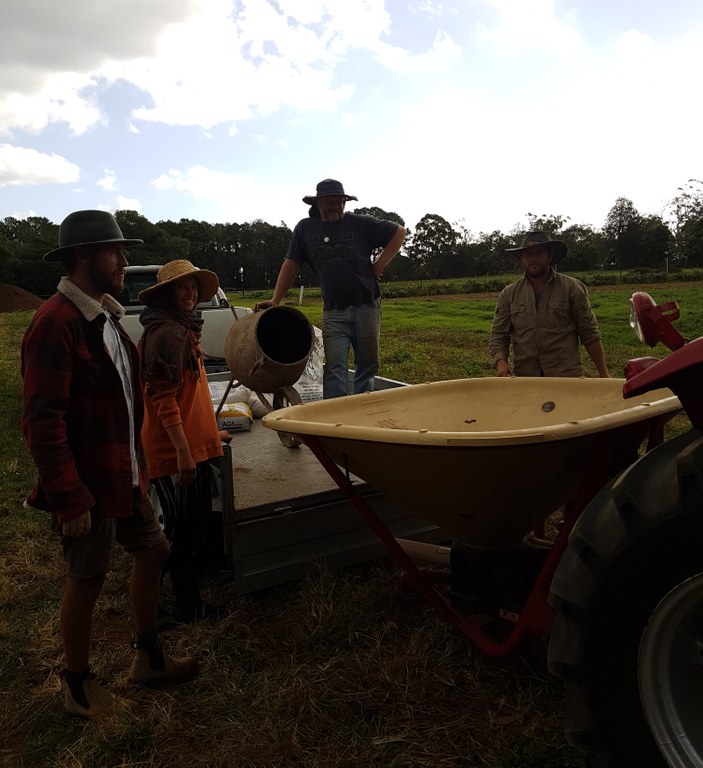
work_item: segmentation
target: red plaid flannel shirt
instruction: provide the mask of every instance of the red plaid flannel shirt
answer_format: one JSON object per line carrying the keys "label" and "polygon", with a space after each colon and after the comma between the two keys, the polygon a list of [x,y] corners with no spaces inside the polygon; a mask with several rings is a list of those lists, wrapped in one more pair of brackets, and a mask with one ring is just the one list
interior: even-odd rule
{"label": "red plaid flannel shirt", "polygon": [[[23,431],[38,471],[38,482],[29,498],[31,505],[53,512],[60,524],[72,519],[89,509],[101,517],[131,517],[133,492],[128,409],[120,376],[105,347],[103,339],[103,324],[109,321],[102,311],[89,313],[89,320],[72,300],[58,292],[42,304],[29,325],[22,342],[22,374],[24,382]],[[136,348],[115,318],[118,333],[127,341],[132,363],[135,429],[142,493],[147,491],[146,473],[139,437],[143,416],[143,403],[139,379],[139,362]],[[70,296],[77,289],[71,283]]]}

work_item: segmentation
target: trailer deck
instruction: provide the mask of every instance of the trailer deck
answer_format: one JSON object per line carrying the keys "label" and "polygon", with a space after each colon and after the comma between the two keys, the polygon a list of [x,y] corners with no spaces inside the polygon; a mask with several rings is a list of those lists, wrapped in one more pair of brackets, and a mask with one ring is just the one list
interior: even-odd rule
{"label": "trailer deck", "polygon": [[[225,551],[231,563],[236,593],[243,594],[300,579],[313,569],[320,567],[341,568],[384,557],[388,552],[350,502],[348,491],[341,490],[305,445],[294,448],[284,447],[275,431],[265,428],[260,419],[254,419],[250,431],[235,432],[229,445],[224,446],[224,457],[214,464],[214,479],[219,493],[213,506],[222,516]],[[448,543],[450,536],[435,524],[394,502],[356,476],[348,475],[351,485],[365,500],[392,534],[401,539],[438,544]]]}

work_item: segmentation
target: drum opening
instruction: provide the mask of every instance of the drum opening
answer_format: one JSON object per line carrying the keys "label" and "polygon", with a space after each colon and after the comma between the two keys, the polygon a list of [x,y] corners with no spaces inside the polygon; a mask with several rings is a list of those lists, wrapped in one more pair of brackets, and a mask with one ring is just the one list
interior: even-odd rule
{"label": "drum opening", "polygon": [[284,364],[291,364],[307,358],[311,352],[313,341],[311,326],[306,317],[296,310],[290,310],[284,307],[272,307],[261,315],[256,331],[258,344],[265,355],[273,361]]}

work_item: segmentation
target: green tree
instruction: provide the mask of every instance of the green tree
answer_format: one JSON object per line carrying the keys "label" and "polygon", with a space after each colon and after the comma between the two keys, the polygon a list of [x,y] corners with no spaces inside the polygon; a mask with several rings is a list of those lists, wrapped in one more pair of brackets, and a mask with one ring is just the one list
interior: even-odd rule
{"label": "green tree", "polygon": [[679,257],[678,262],[679,266],[698,267],[703,267],[703,215],[696,218],[692,218],[683,223],[679,231],[679,248],[678,253]]}
{"label": "green tree", "polygon": [[560,215],[548,214],[542,214],[538,215],[530,212],[527,213],[528,223],[528,231],[541,230],[550,233],[552,237],[557,238],[563,227],[570,217]]}
{"label": "green tree", "polygon": [[61,267],[55,264],[44,262],[43,255],[58,246],[58,226],[43,217],[29,217],[23,220],[9,217],[0,222],[0,233],[4,238],[12,259],[11,263],[15,283],[20,287],[36,295],[47,296],[54,292],[61,274]]}
{"label": "green tree", "polygon": [[187,243],[178,238],[173,238],[160,224],[154,224],[148,221],[144,216],[133,210],[117,210],[114,216],[125,237],[143,239],[143,244],[130,250],[129,255],[129,262],[134,265],[157,264],[162,264],[168,261],[179,258],[187,258]]}
{"label": "green tree", "polygon": [[369,215],[377,218],[394,222],[399,224],[405,227],[405,221],[400,215],[394,212],[388,212],[378,207],[360,207],[354,209],[352,212],[356,214],[365,215]]}
{"label": "green tree", "polygon": [[639,242],[641,233],[640,226],[641,218],[630,199],[618,197],[609,212],[603,229],[608,251],[608,265],[618,269],[629,268],[637,266]]}
{"label": "green tree", "polygon": [[568,263],[565,263],[563,268],[568,271],[587,271],[601,269],[606,261],[607,250],[604,235],[587,225],[578,225],[574,224],[563,230],[559,237],[568,243]]}
{"label": "green tree", "polygon": [[475,274],[498,274],[504,272],[515,272],[519,271],[518,261],[505,250],[514,246],[516,240],[506,235],[499,230],[494,230],[491,234],[481,233],[478,238],[477,249],[474,250],[475,255]]}
{"label": "green tree", "polygon": [[[384,279],[389,280],[410,280],[414,278],[414,263],[405,256],[405,250],[410,235],[410,231],[407,227],[403,218],[395,212],[389,212],[377,207],[359,207],[352,210],[353,213],[363,215],[369,215],[379,219],[390,221],[398,224],[406,228],[408,234],[405,242],[399,253],[393,260],[384,273]],[[373,255],[373,258],[380,253],[382,249],[378,249]]]}
{"label": "green tree", "polygon": [[459,234],[448,221],[436,214],[426,214],[418,223],[409,243],[406,247],[406,253],[408,257],[415,265],[417,273],[423,277],[430,278],[446,277],[451,264],[455,263],[459,241]]}
{"label": "green tree", "polygon": [[178,222],[168,221],[159,221],[158,226],[169,238],[166,242],[174,246],[172,252],[168,247],[162,255],[161,263],[176,258],[186,258],[199,267],[208,268],[210,256],[216,249],[216,239],[213,225],[207,222],[182,218]]}
{"label": "green tree", "polygon": [[14,254],[10,242],[6,236],[2,231],[2,226],[0,222],[0,282],[7,283],[14,283],[16,278],[16,271],[19,261]]}
{"label": "green tree", "polygon": [[671,228],[673,232],[673,242],[671,246],[671,252],[672,260],[680,266],[699,266],[703,263],[701,259],[703,227],[699,224],[703,218],[703,182],[696,179],[689,179],[686,184],[678,189],[678,193],[668,205],[666,210]]}
{"label": "green tree", "polygon": [[401,251],[392,261],[390,265],[385,270],[383,276],[383,280],[388,282],[399,281],[408,281],[418,279],[419,275],[416,272],[416,264]]}
{"label": "green tree", "polygon": [[670,250],[674,239],[670,229],[664,222],[660,216],[652,215],[642,217],[639,222],[640,236],[639,254],[640,253],[639,265],[645,267],[664,271],[668,265]]}
{"label": "green tree", "polygon": [[[291,233],[285,225],[276,227],[260,219],[240,225],[240,244],[242,256],[239,263],[243,270],[243,285],[247,290],[264,288],[273,289],[282,263],[286,253]],[[305,264],[298,278],[299,283],[306,285],[317,285],[316,278]]]}

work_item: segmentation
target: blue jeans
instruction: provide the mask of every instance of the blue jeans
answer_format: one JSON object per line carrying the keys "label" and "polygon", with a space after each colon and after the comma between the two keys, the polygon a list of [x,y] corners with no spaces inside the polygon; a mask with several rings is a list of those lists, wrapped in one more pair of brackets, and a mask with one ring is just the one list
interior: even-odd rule
{"label": "blue jeans", "polygon": [[354,394],[373,390],[374,378],[379,368],[379,350],[381,319],[381,301],[379,298],[373,306],[351,306],[341,310],[323,310],[322,331],[325,361],[323,375],[323,399],[348,395],[348,362],[350,347],[354,350],[355,365]]}

